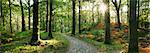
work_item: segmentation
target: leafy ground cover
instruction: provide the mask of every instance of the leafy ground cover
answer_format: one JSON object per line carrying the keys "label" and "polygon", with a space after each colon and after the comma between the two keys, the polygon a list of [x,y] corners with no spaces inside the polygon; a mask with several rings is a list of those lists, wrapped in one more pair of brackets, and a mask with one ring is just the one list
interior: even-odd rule
{"label": "leafy ground cover", "polygon": [[100,29],[102,30],[97,30],[91,31],[83,32],[83,34],[79,35],[79,34],[75,36],[77,38],[84,41],[93,45],[97,48],[98,48],[98,51],[101,52],[103,52],[110,53],[115,52],[113,53],[122,51],[123,47],[123,45],[119,44],[116,43],[114,39],[112,42],[112,44],[104,44],[104,30]]}
{"label": "leafy ground cover", "polygon": [[13,34],[1,32],[0,41],[0,53],[50,53],[57,52],[55,53],[63,52],[65,53],[68,48],[69,42],[70,41],[66,40],[64,36],[63,36],[59,33],[53,33],[54,39],[48,40],[41,40],[47,37],[47,33],[43,32],[40,32],[41,38],[40,40],[37,40],[41,43],[37,46],[30,46],[29,44],[31,37],[32,36],[30,31],[26,31],[24,32],[20,32]]}

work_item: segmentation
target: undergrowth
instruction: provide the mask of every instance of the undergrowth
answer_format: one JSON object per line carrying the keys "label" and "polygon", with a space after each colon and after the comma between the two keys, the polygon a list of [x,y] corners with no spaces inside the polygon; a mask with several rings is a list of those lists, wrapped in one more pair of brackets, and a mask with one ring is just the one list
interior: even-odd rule
{"label": "undergrowth", "polygon": [[[1,32],[2,34],[0,37],[1,38],[0,41],[2,42],[0,46],[0,53],[50,53],[57,52],[55,53],[63,52],[65,53],[68,48],[69,41],[62,36],[62,34],[58,33],[53,33],[53,36],[54,38],[50,40],[42,40],[43,42],[47,41],[49,43],[45,44],[42,44],[41,42],[41,44],[37,46],[33,46],[29,45],[30,39],[31,41],[32,32],[30,31],[27,31],[23,32],[18,32],[13,34]],[[42,32],[40,32],[41,39],[42,37],[43,39],[46,38],[48,33]],[[3,42],[5,39],[5,43]]]}

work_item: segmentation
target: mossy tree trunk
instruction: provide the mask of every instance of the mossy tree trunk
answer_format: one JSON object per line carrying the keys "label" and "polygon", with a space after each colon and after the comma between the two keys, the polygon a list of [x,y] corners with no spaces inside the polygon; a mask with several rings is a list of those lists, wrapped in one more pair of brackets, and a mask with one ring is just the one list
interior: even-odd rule
{"label": "mossy tree trunk", "polygon": [[110,44],[111,43],[110,39],[111,41],[110,37],[111,33],[110,35],[110,19],[109,6],[109,0],[104,0],[104,1],[107,6],[106,12],[105,13],[105,17],[104,15],[105,19],[105,42],[103,43],[107,44]]}

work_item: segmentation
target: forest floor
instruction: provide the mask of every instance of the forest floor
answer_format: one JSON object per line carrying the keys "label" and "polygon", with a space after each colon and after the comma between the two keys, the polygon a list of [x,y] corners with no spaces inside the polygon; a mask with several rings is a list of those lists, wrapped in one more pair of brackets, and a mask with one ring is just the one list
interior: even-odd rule
{"label": "forest floor", "polygon": [[[53,33],[54,36],[55,34],[54,39],[50,40],[38,40],[40,41],[40,45],[34,46],[29,45],[28,42],[30,42],[31,36],[32,36],[31,34],[33,33],[26,31],[24,32],[20,32],[16,33],[13,35],[5,33],[2,33],[0,37],[0,53],[66,53],[67,50],[69,45],[68,46],[69,42],[67,39],[66,40],[64,36],[59,36],[62,34],[58,33]],[[45,39],[43,38],[47,37],[47,34],[49,33],[41,32],[40,35],[41,33],[41,38]]]}
{"label": "forest floor", "polygon": [[70,36],[65,36],[67,40],[68,39],[70,43],[70,44],[69,48],[67,49],[69,49],[67,53],[97,53],[98,52],[96,48],[93,46],[89,44],[78,39]]}
{"label": "forest floor", "polygon": [[[48,33],[46,31],[46,33],[41,31],[40,33],[41,37],[40,38],[44,40],[39,41],[42,43],[40,45],[36,46],[31,46],[27,43],[30,41],[32,35],[31,35],[32,33],[27,31],[23,32],[19,32],[12,34],[5,32],[0,32],[0,53],[39,53],[37,52],[42,53],[119,53],[126,50],[128,46],[128,43],[124,42],[124,38],[116,38],[121,36],[117,35],[118,34],[124,34],[124,33],[112,31],[113,33],[111,34],[116,35],[111,37],[115,37],[112,42],[112,44],[104,44],[104,40],[103,39],[105,38],[100,38],[104,36],[103,35],[104,30],[98,30],[98,32],[96,31],[91,31],[87,33],[89,34],[77,34],[74,36],[67,36],[70,34],[58,33],[60,32],[56,33],[53,33],[54,39],[50,40],[45,40],[43,39],[47,37]],[[139,37],[139,46],[140,44],[139,49],[140,53],[149,53],[150,51],[150,36],[145,36],[143,37]],[[100,36],[96,36],[97,33],[101,33],[97,35],[99,35]],[[142,34],[144,33],[139,33]],[[128,35],[123,35],[126,36]]]}

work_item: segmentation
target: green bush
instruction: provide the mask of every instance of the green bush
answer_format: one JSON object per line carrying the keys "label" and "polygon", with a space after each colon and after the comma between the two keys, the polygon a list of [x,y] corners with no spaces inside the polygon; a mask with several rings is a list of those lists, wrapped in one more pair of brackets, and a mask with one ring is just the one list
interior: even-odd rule
{"label": "green bush", "polygon": [[104,35],[104,30],[95,30],[91,31],[93,35],[99,36]]}

